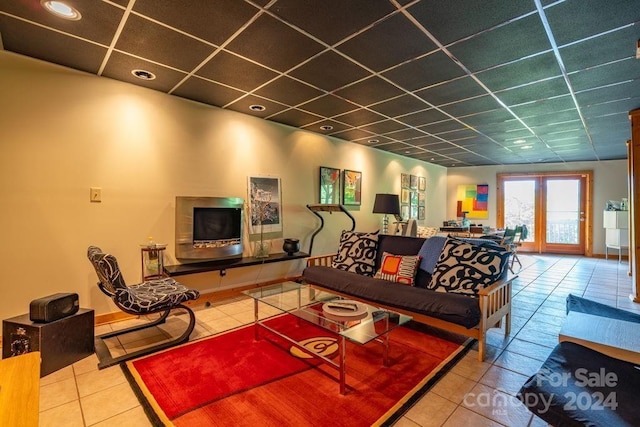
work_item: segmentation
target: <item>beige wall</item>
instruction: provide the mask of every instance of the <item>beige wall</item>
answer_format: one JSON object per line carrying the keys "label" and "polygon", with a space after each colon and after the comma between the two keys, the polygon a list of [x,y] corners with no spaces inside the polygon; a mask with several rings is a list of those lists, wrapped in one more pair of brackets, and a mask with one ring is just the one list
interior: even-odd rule
{"label": "beige wall", "polygon": [[[564,164],[545,164],[498,166],[472,167],[453,168],[448,170],[447,189],[447,207],[446,218],[451,219],[456,219],[456,208],[457,186],[461,184],[489,184],[489,219],[483,221],[475,220],[471,222],[495,226],[497,221],[496,194],[496,177],[497,173],[522,172],[580,171],[587,170],[592,170],[594,183],[593,194],[593,255],[602,255],[605,251],[605,235],[602,214],[607,200],[620,200],[627,195],[627,169],[626,160],[614,160],[612,161],[588,162],[579,162]],[[624,140],[616,143],[625,144]]]}
{"label": "beige wall", "polygon": [[[128,283],[138,281],[141,273],[139,245],[152,235],[156,241],[168,243],[168,263],[174,263],[174,197],[180,195],[247,197],[247,175],[277,175],[282,178],[284,236],[301,238],[303,251],[308,249],[309,238],[319,222],[304,206],[317,202],[318,169],[319,165],[363,171],[362,206],[352,210],[360,230],[380,229],[382,217],[371,213],[375,192],[400,192],[400,173],[427,176],[427,223],[440,223],[446,216],[447,169],[266,121],[246,115],[207,106],[113,80],[93,76],[7,52],[0,52],[0,225],[0,263],[3,278],[0,290],[0,319],[28,312],[30,300],[59,292],[78,292],[82,307],[94,308],[99,315],[117,310],[96,287],[96,277],[86,257],[87,245],[95,244],[116,255]],[[184,281],[206,292],[301,272],[302,261],[230,270],[225,278],[216,273],[198,274]],[[334,214],[326,219],[326,229],[315,239],[314,254],[335,251],[340,230],[351,225],[346,217]],[[102,187],[102,203],[89,203],[89,187]],[[282,241],[273,241],[273,251],[281,252]]]}

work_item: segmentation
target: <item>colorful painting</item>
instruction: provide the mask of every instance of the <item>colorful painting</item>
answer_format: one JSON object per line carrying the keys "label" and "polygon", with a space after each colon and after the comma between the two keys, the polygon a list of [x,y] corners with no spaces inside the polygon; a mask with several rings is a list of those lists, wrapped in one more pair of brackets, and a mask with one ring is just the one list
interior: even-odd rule
{"label": "colorful painting", "polygon": [[319,183],[319,204],[340,204],[340,169],[320,166]]}
{"label": "colorful painting", "polygon": [[488,184],[472,184],[470,185],[458,185],[457,192],[457,216],[462,217],[464,212],[466,212],[466,218],[471,219],[488,219],[488,192],[489,188]]}
{"label": "colorful painting", "polygon": [[349,170],[344,170],[343,175],[343,205],[361,205],[361,195],[362,173],[360,172]]}

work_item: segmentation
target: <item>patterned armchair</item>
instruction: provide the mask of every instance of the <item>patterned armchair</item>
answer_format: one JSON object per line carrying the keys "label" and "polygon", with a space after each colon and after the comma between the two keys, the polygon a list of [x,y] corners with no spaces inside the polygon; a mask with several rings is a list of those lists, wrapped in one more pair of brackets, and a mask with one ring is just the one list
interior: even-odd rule
{"label": "patterned armchair", "polygon": [[[199,296],[199,292],[185,287],[171,278],[162,278],[148,281],[128,286],[122,276],[116,259],[113,255],[105,253],[99,248],[95,246],[89,246],[87,255],[94,268],[99,279],[98,286],[105,294],[111,298],[118,308],[126,313],[138,316],[143,315],[160,314],[159,319],[140,325],[104,334],[96,337],[96,353],[99,359],[98,365],[100,369],[186,342],[195,326],[195,316],[192,310],[183,303],[192,300],[196,300]],[[104,340],[113,337],[151,327],[164,323],[173,309],[181,309],[189,315],[189,322],[185,331],[177,338],[118,357],[112,357]]]}

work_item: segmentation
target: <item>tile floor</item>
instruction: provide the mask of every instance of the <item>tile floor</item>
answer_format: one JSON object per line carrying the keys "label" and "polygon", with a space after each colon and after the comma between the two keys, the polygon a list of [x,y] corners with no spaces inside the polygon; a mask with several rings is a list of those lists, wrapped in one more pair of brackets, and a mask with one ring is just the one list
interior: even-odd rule
{"label": "tile floor", "polygon": [[[472,350],[395,424],[402,427],[429,426],[545,426],[544,422],[530,413],[514,396],[526,378],[537,370],[557,342],[557,336],[565,314],[565,297],[571,293],[625,309],[640,313],[640,305],[632,303],[627,296],[631,293],[631,281],[627,274],[628,264],[610,260],[563,256],[518,254],[523,266],[513,288],[513,318],[511,334],[507,337],[499,330],[490,331],[488,353],[485,362],[477,362],[477,352]],[[97,370],[97,358],[93,355],[41,379],[40,426],[79,426],[150,426],[141,407],[118,366]],[[196,309],[198,322],[192,336],[195,339],[239,326],[253,321],[253,300],[240,297]],[[127,348],[136,348],[157,340],[177,325],[170,321],[159,332],[142,331],[126,343]],[[120,329],[132,321],[96,327],[96,334],[104,333],[114,327]],[[112,352],[122,351],[118,342],[114,340]]]}

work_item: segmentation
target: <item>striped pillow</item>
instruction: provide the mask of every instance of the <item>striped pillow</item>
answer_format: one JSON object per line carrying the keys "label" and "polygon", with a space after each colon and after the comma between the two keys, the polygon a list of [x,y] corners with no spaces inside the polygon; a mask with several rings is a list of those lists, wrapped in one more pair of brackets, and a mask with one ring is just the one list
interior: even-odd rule
{"label": "striped pillow", "polygon": [[413,286],[415,277],[421,258],[419,255],[414,255],[410,256],[406,255],[394,255],[384,251],[383,254],[380,268],[376,273],[374,277],[380,279],[392,281]]}

